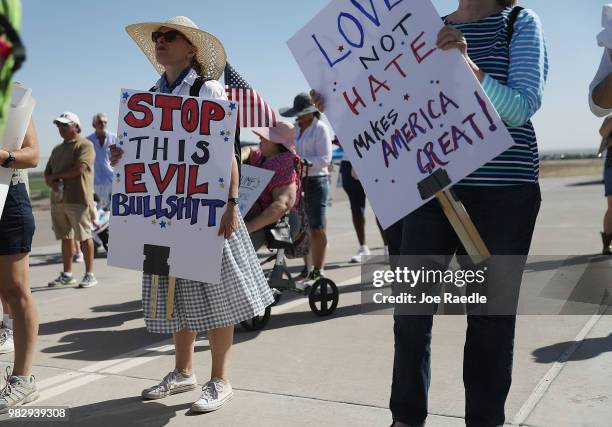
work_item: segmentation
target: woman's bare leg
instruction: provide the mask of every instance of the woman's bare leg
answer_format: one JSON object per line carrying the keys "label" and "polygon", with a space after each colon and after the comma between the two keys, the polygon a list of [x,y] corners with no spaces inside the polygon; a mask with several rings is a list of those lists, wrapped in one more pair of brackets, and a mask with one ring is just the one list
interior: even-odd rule
{"label": "woman's bare leg", "polygon": [[29,256],[26,252],[21,254],[0,256],[0,295],[9,308],[13,319],[13,336],[15,349],[14,358],[13,375],[19,375],[23,376],[30,375],[38,332],[38,317],[37,308],[29,287]]}
{"label": "woman's bare leg", "polygon": [[229,359],[231,347],[233,342],[234,326],[227,327],[207,331],[209,341],[211,349],[212,361],[211,378],[220,378],[225,381],[229,381]]}
{"label": "woman's bare leg", "polygon": [[172,334],[175,347],[175,367],[177,371],[186,374],[191,374],[193,371],[193,358],[196,333],[188,329],[184,329]]}

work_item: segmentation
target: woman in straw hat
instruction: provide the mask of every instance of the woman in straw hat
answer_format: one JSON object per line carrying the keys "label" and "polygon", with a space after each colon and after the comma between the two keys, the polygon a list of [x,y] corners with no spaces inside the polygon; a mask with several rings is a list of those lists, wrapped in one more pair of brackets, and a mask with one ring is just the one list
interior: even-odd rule
{"label": "woman in straw hat", "polygon": [[[201,397],[192,406],[192,412],[206,412],[216,410],[232,398],[233,393],[228,378],[229,353],[232,345],[234,325],[249,319],[262,312],[273,302],[273,296],[267,284],[237,205],[239,180],[237,160],[233,158],[229,200],[221,221],[219,234],[223,234],[226,240],[223,249],[221,284],[207,284],[177,278],[173,320],[166,320],[165,305],[168,289],[168,277],[160,277],[158,293],[158,308],[155,319],[148,318],[151,292],[151,275],[143,274],[143,310],[148,331],[159,333],[172,333],[175,346],[175,369],[166,375],[159,384],[143,390],[142,395],[144,399],[156,399],[195,389],[197,385],[193,367],[193,356],[196,333],[206,331],[210,345],[212,357],[211,379],[203,385]],[[162,76],[151,90],[178,95],[193,95],[193,86],[200,86],[198,96],[226,100],[225,89],[217,80],[225,69],[226,55],[223,45],[215,36],[199,29],[188,17],[175,17],[163,23],[143,23],[130,25],[125,29]],[[111,154],[113,164],[117,163],[123,153],[115,146]]]}

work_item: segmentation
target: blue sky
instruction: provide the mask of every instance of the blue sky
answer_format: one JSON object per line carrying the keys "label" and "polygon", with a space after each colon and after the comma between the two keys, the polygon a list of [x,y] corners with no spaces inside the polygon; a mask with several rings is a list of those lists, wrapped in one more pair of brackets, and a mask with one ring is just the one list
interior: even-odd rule
{"label": "blue sky", "polygon": [[[152,66],[124,31],[126,24],[147,21],[162,21],[176,15],[188,15],[201,27],[218,36],[225,45],[229,60],[250,84],[260,92],[275,109],[291,104],[295,94],[309,89],[285,42],[327,4],[327,0],[296,1],[292,0],[236,0],[229,2],[202,0],[97,0],[23,0],[23,36],[28,52],[28,60],[16,78],[32,90],[38,103],[34,115],[44,158],[60,140],[52,120],[63,111],[74,111],[81,118],[85,135],[93,131],[90,125],[92,115],[99,111],[108,112],[111,130],[116,129],[119,93],[120,88],[148,89],[158,78]],[[543,105],[534,120],[541,150],[585,149],[594,151],[599,144],[597,131],[601,122],[589,112],[587,101],[588,86],[600,61],[602,50],[596,45],[595,36],[600,31],[601,9],[609,0],[522,0],[521,5],[534,9],[542,19],[549,51],[550,73]],[[441,15],[456,9],[458,0],[432,0]]]}

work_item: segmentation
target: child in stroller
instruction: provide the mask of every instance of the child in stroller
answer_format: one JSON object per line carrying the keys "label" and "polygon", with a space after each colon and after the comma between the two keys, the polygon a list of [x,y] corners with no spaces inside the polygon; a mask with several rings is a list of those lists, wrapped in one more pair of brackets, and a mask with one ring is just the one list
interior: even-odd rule
{"label": "child in stroller", "polygon": [[[277,303],[283,290],[289,290],[309,295],[310,307],[315,314],[322,316],[329,315],[336,309],[338,301],[338,291],[334,282],[327,278],[321,278],[315,282],[306,284],[298,283],[294,280],[286,264],[286,258],[302,257],[308,253],[309,244],[307,220],[304,212],[301,182],[303,169],[308,167],[295,153],[294,142],[295,132],[293,124],[280,121],[274,128],[257,128],[252,131],[259,136],[261,142],[258,148],[247,147],[242,149],[242,161],[247,164],[274,171],[274,176],[257,201],[245,217],[246,225],[256,250],[265,244],[269,249],[276,250],[262,265],[274,260],[274,267],[267,272],[268,284],[275,292]],[[263,315],[255,317],[251,321],[241,323],[244,327],[250,330],[262,329],[270,318],[270,306]]]}

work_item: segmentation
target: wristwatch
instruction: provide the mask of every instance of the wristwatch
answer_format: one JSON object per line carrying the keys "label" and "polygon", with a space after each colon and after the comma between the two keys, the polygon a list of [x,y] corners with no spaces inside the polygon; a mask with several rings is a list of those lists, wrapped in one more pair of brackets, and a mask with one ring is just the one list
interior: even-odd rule
{"label": "wristwatch", "polygon": [[8,152],[8,158],[0,165],[5,168],[9,168],[15,161],[16,160],[12,152]]}
{"label": "wristwatch", "polygon": [[238,205],[239,203],[239,199],[237,198],[228,198],[228,203],[233,203],[231,204]]}

